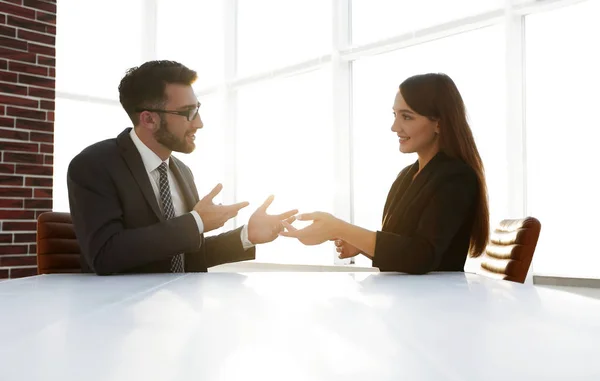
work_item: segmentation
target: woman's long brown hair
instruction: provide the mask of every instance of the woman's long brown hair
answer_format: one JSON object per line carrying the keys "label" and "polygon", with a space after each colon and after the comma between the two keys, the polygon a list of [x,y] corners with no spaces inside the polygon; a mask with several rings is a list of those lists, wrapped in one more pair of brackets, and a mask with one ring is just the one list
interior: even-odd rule
{"label": "woman's long brown hair", "polygon": [[440,150],[451,157],[460,158],[475,171],[478,180],[479,192],[470,239],[470,256],[477,257],[484,251],[489,239],[489,211],[487,190],[484,167],[468,122],[464,102],[454,82],[449,76],[439,73],[430,73],[411,77],[405,80],[400,86],[400,93],[409,107],[419,114],[439,122],[439,128]]}

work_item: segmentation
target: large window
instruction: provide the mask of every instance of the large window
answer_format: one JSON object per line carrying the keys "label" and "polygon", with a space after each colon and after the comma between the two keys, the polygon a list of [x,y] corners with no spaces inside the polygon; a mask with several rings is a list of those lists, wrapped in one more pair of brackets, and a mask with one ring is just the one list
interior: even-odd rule
{"label": "large window", "polygon": [[[593,216],[600,212],[596,195],[600,191],[585,163],[592,161],[597,122],[587,110],[595,110],[599,81],[595,73],[600,62],[594,50],[600,30],[594,16],[600,13],[600,1],[544,0],[420,0],[329,0],[286,1],[268,0],[136,0],[93,3],[65,0],[58,3],[56,132],[55,136],[55,209],[67,210],[66,171],[71,158],[90,143],[114,136],[131,124],[118,102],[117,84],[127,69],[151,59],[179,60],[198,72],[197,93],[205,126],[197,135],[197,150],[190,155],[175,154],[191,167],[201,197],[220,182],[225,188],[215,202],[251,201],[251,205],[216,233],[247,223],[249,216],[271,193],[276,197],[270,211],[276,213],[297,207],[302,212],[318,210],[331,212],[368,229],[379,230],[384,200],[399,170],[418,158],[399,153],[396,137],[391,133],[393,99],[400,83],[411,75],[428,72],[445,72],[455,81],[465,101],[472,130],[486,169],[492,226],[502,219],[530,215],[540,218],[543,228],[532,269],[535,274],[600,277],[600,263],[589,238],[594,234]],[[332,243],[307,248],[294,240],[280,238],[256,251],[259,262],[334,264],[335,253]],[[356,264],[371,265],[365,257],[357,257]]]}
{"label": "large window", "polygon": [[600,278],[600,251],[592,241],[597,233],[597,217],[600,213],[600,188],[595,169],[597,142],[600,137],[600,126],[596,114],[598,108],[600,81],[598,74],[600,59],[596,49],[600,28],[597,17],[600,13],[600,1],[589,1],[580,4],[526,17],[527,139],[527,212],[541,220],[542,231],[534,259],[534,271],[538,274]]}

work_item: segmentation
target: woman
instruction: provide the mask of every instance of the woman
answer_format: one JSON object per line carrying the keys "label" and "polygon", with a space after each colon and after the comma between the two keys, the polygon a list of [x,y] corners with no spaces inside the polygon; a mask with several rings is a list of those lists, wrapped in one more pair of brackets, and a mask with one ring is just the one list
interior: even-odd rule
{"label": "woman", "polygon": [[394,102],[393,110],[395,118],[391,129],[399,138],[400,151],[404,153],[417,153],[419,160],[401,171],[391,188],[384,208],[381,231],[374,232],[345,222],[327,213],[318,212],[299,215],[298,220],[313,221],[311,225],[299,230],[284,222],[287,231],[281,232],[282,236],[295,237],[308,246],[334,239],[341,258],[349,258],[362,253],[373,260],[373,266],[383,271],[396,271],[420,275],[432,271],[463,271],[467,254],[477,258],[484,250],[489,237],[489,216],[487,192],[483,165],[467,120],[464,103],[458,90],[451,78],[444,74],[431,73],[409,77],[400,86]]}

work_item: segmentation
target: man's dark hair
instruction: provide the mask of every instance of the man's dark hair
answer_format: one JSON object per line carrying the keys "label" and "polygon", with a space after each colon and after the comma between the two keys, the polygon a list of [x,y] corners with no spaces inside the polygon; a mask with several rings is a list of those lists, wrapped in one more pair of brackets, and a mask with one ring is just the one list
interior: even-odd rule
{"label": "man's dark hair", "polygon": [[120,102],[135,126],[139,121],[139,113],[135,111],[140,108],[162,108],[167,100],[165,93],[166,84],[175,84],[192,85],[197,78],[197,73],[178,62],[165,60],[147,62],[138,67],[134,67],[127,70],[126,74],[121,81],[119,85],[119,96]]}

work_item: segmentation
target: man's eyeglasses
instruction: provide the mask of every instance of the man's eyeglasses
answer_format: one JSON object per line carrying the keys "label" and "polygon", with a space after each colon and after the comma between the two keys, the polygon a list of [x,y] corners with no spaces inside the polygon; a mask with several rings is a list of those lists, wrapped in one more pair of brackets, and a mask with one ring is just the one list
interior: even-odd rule
{"label": "man's eyeglasses", "polygon": [[136,109],[136,112],[141,112],[145,111],[154,112],[165,113],[183,116],[186,117],[187,121],[193,121],[197,116],[199,112],[199,108],[201,104],[200,105],[199,101],[195,108],[184,110],[179,111],[175,110],[170,110],[154,109],[144,108]]}

